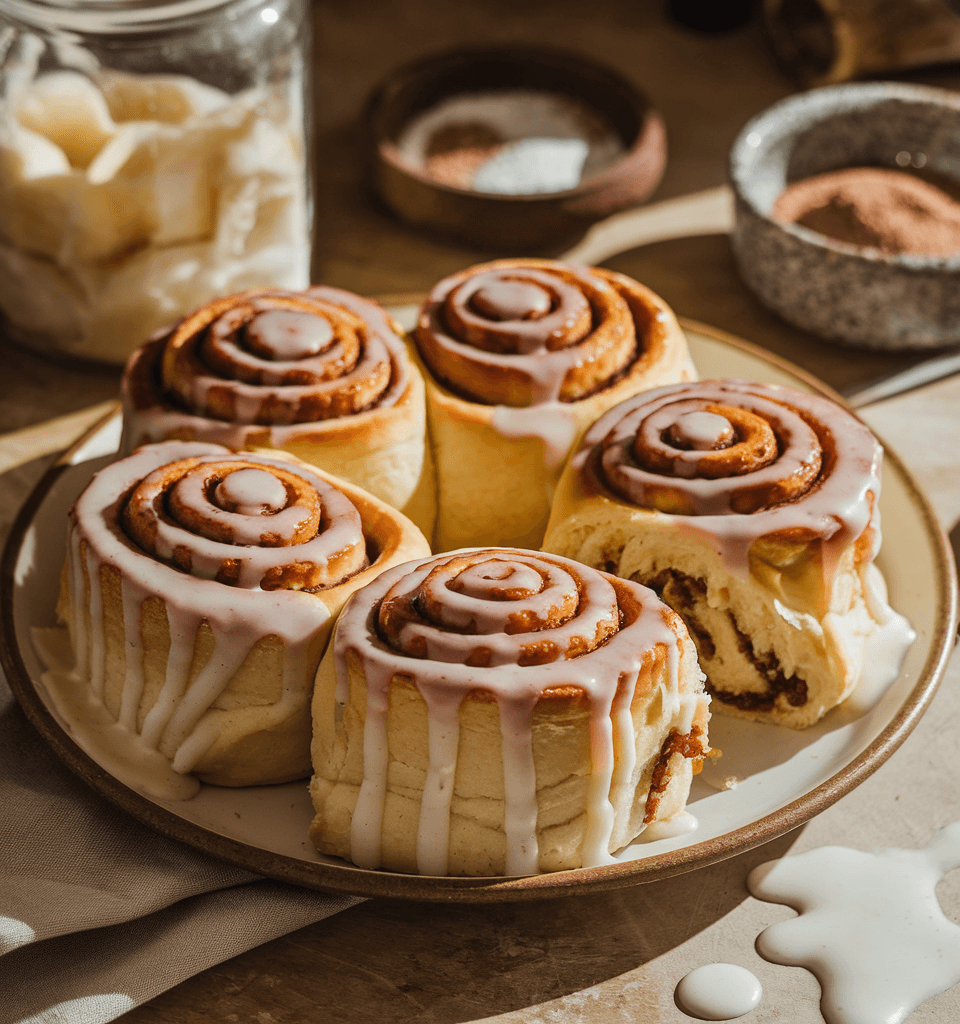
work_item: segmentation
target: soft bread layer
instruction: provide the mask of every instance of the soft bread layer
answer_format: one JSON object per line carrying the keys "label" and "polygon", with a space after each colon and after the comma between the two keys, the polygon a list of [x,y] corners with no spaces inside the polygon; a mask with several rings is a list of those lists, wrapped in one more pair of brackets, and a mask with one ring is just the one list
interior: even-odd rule
{"label": "soft bread layer", "polygon": [[[466,402],[428,377],[426,386],[430,443],[435,466],[437,499],[434,547],[438,552],[470,546],[483,547],[502,544],[528,548],[539,548],[549,513],[550,501],[562,464],[554,466],[545,462],[544,441],[538,437],[505,437],[493,424],[494,408]],[[569,428],[564,413],[552,412],[562,442],[587,428],[588,421]]]}
{"label": "soft bread layer", "polygon": [[821,542],[779,544],[765,538],[753,544],[747,568],[734,569],[718,553],[708,536],[661,513],[629,507],[600,495],[578,504],[574,480],[567,478],[559,491],[543,548],[651,586],[682,616],[692,635],[718,712],[800,728],[810,726],[852,692],[863,672],[864,640],[879,629],[886,598],[882,577],[869,560],[867,539],[847,547],[825,586]]}
{"label": "soft bread layer", "polygon": [[[284,644],[277,636],[266,636],[256,641],[224,690],[205,713],[200,729],[213,740],[192,771],[202,781],[225,786],[240,786],[285,782],[304,777],[309,771],[310,718],[309,713],[310,672],[297,682],[295,690],[284,699],[283,686]],[[120,718],[125,676],[125,629],[120,573],[110,566],[101,566],[106,668],[102,701],[114,720]],[[136,732],[141,733],[148,713],[156,704],[164,685],[170,649],[170,631],[163,600],[157,596],[142,602],[140,613],[144,690],[136,710]],[[208,625],[202,624],[194,638],[187,687],[192,687],[216,647]],[[309,662],[315,665],[327,644],[333,619],[328,620],[310,645]],[[62,589],[58,613],[74,634],[70,600]],[[172,762],[177,753],[177,743],[162,737],[157,749]],[[89,580],[84,580],[89,595]]]}
{"label": "soft bread layer", "polygon": [[683,332],[670,308],[658,296],[637,282],[624,278],[628,301],[641,339],[647,347],[618,381],[579,401],[549,403],[522,408],[486,405],[464,399],[446,387],[417,359],[426,384],[428,426],[436,469],[438,500],[435,547],[439,551],[469,546],[504,545],[539,548],[549,516],[550,502],[566,458],[588,428],[604,412],[637,393],[662,384],[696,379]]}
{"label": "soft bread layer", "polygon": [[[631,707],[636,747],[636,765],[629,783],[610,794],[615,819],[608,852],[613,853],[630,843],[652,821],[664,821],[683,811],[698,760],[664,746],[673,735],[689,736],[705,750],[708,710],[694,648],[684,632],[680,639],[679,706],[663,696],[668,677],[665,651],[645,666]],[[590,707],[582,691],[543,693],[533,712],[532,747],[536,771],[537,836],[540,872],[579,868],[587,823],[588,788],[591,774]],[[448,874],[475,876],[504,874],[506,855],[504,772],[501,719],[497,701],[488,693],[473,691],[464,699],[459,712],[460,731],[450,817]],[[320,852],[351,859],[351,821],[363,776],[367,684],[360,659],[348,653],[349,698],[343,707],[336,703],[336,667],[332,644],[320,665],[314,702],[314,777],[310,788],[317,814],[310,835]],[[416,874],[420,806],[429,764],[427,705],[409,676],[396,674],[390,683],[387,719],[389,758],[381,833],[383,868]],[[657,787],[648,804],[651,783],[658,764]]]}
{"label": "soft bread layer", "polygon": [[[310,771],[310,700],[316,667],[326,647],[337,614],[348,597],[387,568],[429,553],[427,541],[416,527],[396,511],[363,491],[314,470],[348,496],[359,512],[372,565],[337,585],[314,593],[290,594],[290,599],[317,604],[317,627],[301,657],[303,669],[291,679],[284,641],[274,634],[244,636],[248,653],[201,716],[189,739],[190,748],[203,750],[197,759],[190,758],[189,770],[204,782],[226,786],[270,784],[305,777]],[[98,635],[102,629],[104,660],[102,701],[112,716],[119,721],[128,677],[125,606],[122,573],[109,563],[96,566],[103,611],[97,622],[91,622],[92,594],[87,543],[79,541],[84,592],[79,606],[85,610],[87,635]],[[150,712],[156,706],[166,679],[172,648],[165,594],[151,594],[139,604],[139,647],[130,653],[143,666],[143,689],[129,725],[140,735]],[[216,641],[208,624],[201,620],[193,636],[176,637],[176,645],[188,645],[189,668],[184,694],[176,696],[179,702],[190,698],[205,665],[215,656]],[[68,572],[63,573],[57,613],[67,625],[76,651],[78,630],[72,611],[79,605],[69,591]],[[159,736],[156,748],[178,768],[182,739],[166,730]],[[189,588],[194,581],[189,575],[170,570],[179,585]],[[236,595],[247,609],[258,593],[242,591]],[[76,669],[89,679],[89,663]]]}

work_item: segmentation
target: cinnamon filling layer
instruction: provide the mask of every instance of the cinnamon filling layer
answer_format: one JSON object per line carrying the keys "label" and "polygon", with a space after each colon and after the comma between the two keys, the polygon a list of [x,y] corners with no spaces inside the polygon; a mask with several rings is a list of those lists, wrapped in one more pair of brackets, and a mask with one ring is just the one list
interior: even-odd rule
{"label": "cinnamon filling layer", "polygon": [[702,767],[703,759],[708,755],[709,749],[702,729],[695,727],[690,733],[682,734],[676,730],[672,731],[664,742],[654,767],[645,809],[644,823],[649,824],[655,820],[662,798],[672,777],[668,767],[671,759],[676,753],[694,762],[693,773],[698,774]]}
{"label": "cinnamon filling layer", "polygon": [[626,612],[637,612],[631,594],[618,595],[616,587],[601,575],[575,563],[558,564],[554,559],[531,552],[490,549],[477,553],[441,557],[420,580],[403,579],[390,589],[376,609],[377,634],[394,650],[419,659],[472,665],[533,665],[582,656],[598,648],[621,626],[622,602],[627,604]]}
{"label": "cinnamon filling layer", "polygon": [[833,440],[821,427],[819,434],[802,406],[790,407],[773,390],[738,388],[734,382],[705,382],[642,396],[630,405],[602,441],[601,463],[606,483],[618,494],[635,504],[670,513],[690,515],[750,514],[799,500],[815,486],[821,472],[832,460]]}
{"label": "cinnamon filling layer", "polygon": [[742,631],[732,610],[713,612],[726,618],[725,629],[729,630],[737,651],[753,670],[750,676],[759,688],[734,690],[719,685],[711,675],[711,663],[716,657],[720,639],[706,624],[701,611],[708,611],[706,603],[707,589],[706,582],[674,569],[664,569],[645,582],[661,596],[683,619],[697,648],[703,670],[707,677],[707,689],[719,701],[742,710],[771,711],[781,697],[792,707],[803,707],[808,700],[807,683],[796,675],[787,676],[773,651],[758,653],[749,637]]}

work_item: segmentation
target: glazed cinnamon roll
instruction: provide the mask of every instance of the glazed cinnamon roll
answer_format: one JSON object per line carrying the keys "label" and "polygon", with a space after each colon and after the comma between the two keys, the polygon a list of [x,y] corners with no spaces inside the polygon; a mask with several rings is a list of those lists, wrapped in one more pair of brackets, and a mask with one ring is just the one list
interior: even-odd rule
{"label": "glazed cinnamon roll", "polygon": [[551,260],[515,259],[478,265],[437,283],[420,314],[415,337],[427,384],[428,419],[437,467],[438,491],[437,549],[501,543],[538,547],[547,521],[550,498],[564,461],[586,427],[609,407],[646,388],[693,378],[685,338],[671,310],[652,292],[626,276],[597,268],[578,268]]}
{"label": "glazed cinnamon roll", "polygon": [[[874,562],[880,547],[879,501],[882,448],[866,426],[832,400],[784,387],[731,379],[660,388],[635,397],[607,413],[588,431],[557,490],[543,547],[652,586],[684,619],[694,639],[717,708],[739,716],[805,728],[848,697],[861,679],[879,670],[893,677],[913,634],[905,620],[889,608],[884,581]],[[883,645],[883,658],[869,657]]]}
{"label": "glazed cinnamon roll", "polygon": [[652,822],[670,818],[683,811],[692,777],[707,752],[708,703],[692,644],[681,622],[650,590],[562,558],[518,549],[488,549],[444,554],[391,569],[348,601],[318,673],[314,705],[313,840],[322,852],[343,857],[363,867],[433,875],[516,875],[607,863]]}
{"label": "glazed cinnamon roll", "polygon": [[122,381],[124,427],[121,449],[125,454],[144,443],[172,439],[209,441],[237,449],[280,448],[373,494],[412,518],[429,536],[432,530],[435,501],[433,467],[426,444],[423,382],[393,324],[379,304],[335,287],[315,286],[302,293],[257,289],[210,302],[132,354]]}
{"label": "glazed cinnamon roll", "polygon": [[176,772],[221,785],[235,786],[278,782],[302,777],[309,772],[310,698],[315,671],[345,597],[388,567],[430,551],[421,533],[404,517],[380,501],[293,458],[234,453],[222,446],[193,442],[168,442],[144,447],[97,473],[70,512],[67,568],[58,612],[68,625],[75,657],[74,681],[152,759],[159,752]]}

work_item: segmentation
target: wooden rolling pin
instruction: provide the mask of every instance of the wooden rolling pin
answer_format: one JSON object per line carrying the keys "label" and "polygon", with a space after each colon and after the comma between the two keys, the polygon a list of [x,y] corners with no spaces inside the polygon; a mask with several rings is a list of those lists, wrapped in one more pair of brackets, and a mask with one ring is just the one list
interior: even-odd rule
{"label": "wooden rolling pin", "polygon": [[778,61],[790,75],[806,86],[824,85],[926,65],[960,60],[960,0],[764,0],[763,17],[768,36]]}

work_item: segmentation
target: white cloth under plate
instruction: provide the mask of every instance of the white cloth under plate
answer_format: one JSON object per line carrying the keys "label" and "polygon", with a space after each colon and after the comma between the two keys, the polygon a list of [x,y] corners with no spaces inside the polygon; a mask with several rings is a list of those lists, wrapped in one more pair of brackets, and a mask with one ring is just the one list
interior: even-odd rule
{"label": "white cloth under plate", "polygon": [[152,831],[117,809],[79,780],[61,764],[17,706],[4,679],[0,678],[0,1020],[5,1024],[103,1024],[199,972],[269,940],[339,912],[361,901],[352,897],[320,893],[272,881],[222,863]]}

